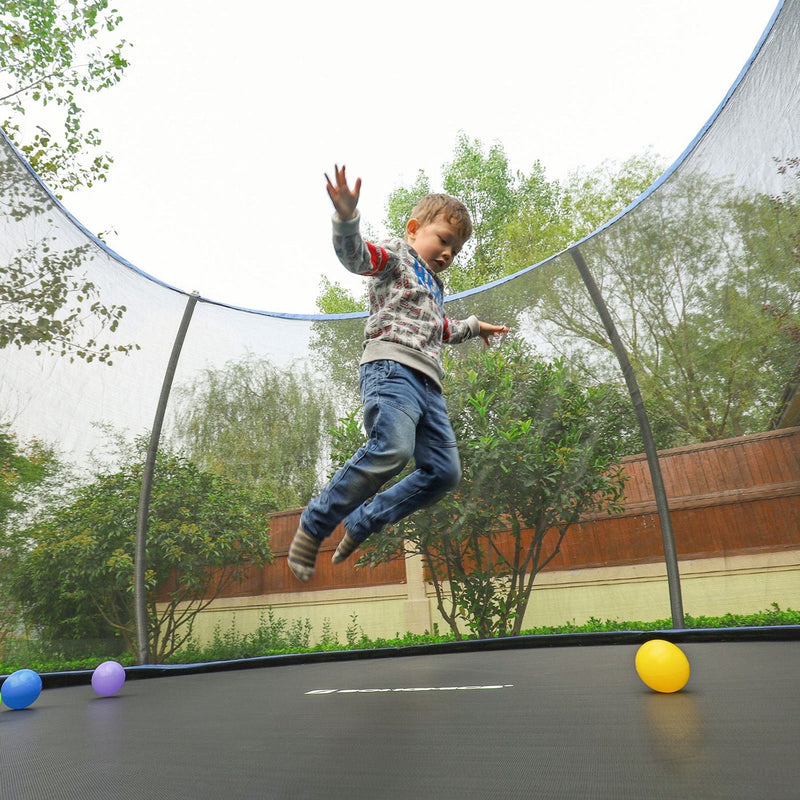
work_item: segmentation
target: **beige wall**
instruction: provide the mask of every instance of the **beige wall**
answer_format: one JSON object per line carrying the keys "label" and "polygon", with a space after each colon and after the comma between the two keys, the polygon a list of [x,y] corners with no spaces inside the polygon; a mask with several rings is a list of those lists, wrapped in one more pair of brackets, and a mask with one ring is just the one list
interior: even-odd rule
{"label": "beige wall", "polygon": [[[417,557],[406,561],[407,583],[389,586],[218,599],[197,618],[194,635],[203,643],[211,638],[217,625],[223,632],[233,625],[241,634],[257,629],[261,617],[271,606],[276,616],[289,620],[308,619],[312,626],[312,642],[321,637],[326,619],[343,644],[348,626],[355,625],[371,638],[390,638],[409,632],[423,633],[437,622],[442,633],[449,628],[439,616],[432,588],[422,583],[422,567]],[[665,566],[659,563],[634,566],[546,572],[537,577],[523,628],[586,622],[590,617],[623,621],[651,621],[670,617],[670,605]],[[720,616],[728,613],[745,614],[767,609],[774,602],[784,608],[800,608],[800,550],[681,561],[680,568],[684,613],[696,616]]]}

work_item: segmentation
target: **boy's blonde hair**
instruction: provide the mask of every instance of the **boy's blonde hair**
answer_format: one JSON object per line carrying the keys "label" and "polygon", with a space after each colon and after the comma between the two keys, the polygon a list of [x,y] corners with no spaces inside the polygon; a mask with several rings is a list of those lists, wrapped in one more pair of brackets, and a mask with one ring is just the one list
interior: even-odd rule
{"label": "boy's blonde hair", "polygon": [[473,230],[472,222],[466,206],[460,201],[448,195],[440,193],[434,193],[425,196],[417,202],[411,213],[411,218],[417,219],[421,225],[430,223],[442,216],[457,228],[465,243],[470,237]]}

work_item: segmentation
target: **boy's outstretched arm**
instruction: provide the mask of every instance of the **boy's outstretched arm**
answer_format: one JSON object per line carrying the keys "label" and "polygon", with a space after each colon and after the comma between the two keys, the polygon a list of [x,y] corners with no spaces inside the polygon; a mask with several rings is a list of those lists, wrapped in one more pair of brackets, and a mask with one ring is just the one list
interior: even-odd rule
{"label": "boy's outstretched arm", "polygon": [[347,183],[345,166],[339,167],[335,164],[335,183],[325,174],[327,185],[327,191],[337,213],[342,222],[354,218],[360,194],[361,179],[357,178],[352,191]]}
{"label": "boy's outstretched arm", "polygon": [[490,340],[508,332],[510,330],[508,326],[490,324],[479,320],[479,335],[484,341],[487,346],[490,346],[491,341]]}

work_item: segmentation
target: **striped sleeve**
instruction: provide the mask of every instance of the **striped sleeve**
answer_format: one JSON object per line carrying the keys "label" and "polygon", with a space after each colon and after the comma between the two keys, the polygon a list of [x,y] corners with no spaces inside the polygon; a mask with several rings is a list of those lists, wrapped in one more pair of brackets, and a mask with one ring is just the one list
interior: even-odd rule
{"label": "striped sleeve", "polygon": [[445,316],[444,318],[442,339],[443,343],[457,344],[478,335],[480,323],[476,315],[472,315],[465,320],[452,320]]}
{"label": "striped sleeve", "polygon": [[360,214],[351,220],[343,221],[334,216],[333,221],[333,240],[334,250],[339,260],[348,271],[362,276],[371,277],[378,275],[385,270],[392,260],[393,255],[384,247],[364,241],[359,230]]}

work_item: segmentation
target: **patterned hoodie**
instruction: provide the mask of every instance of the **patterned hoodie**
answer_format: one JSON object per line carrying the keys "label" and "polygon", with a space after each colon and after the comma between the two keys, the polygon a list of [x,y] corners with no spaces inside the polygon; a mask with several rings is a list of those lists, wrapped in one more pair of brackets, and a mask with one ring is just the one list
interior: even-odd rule
{"label": "patterned hoodie", "polygon": [[441,353],[442,343],[457,344],[479,334],[479,319],[473,315],[465,320],[448,319],[444,312],[442,282],[410,245],[401,239],[390,239],[374,244],[362,240],[359,228],[360,214],[350,220],[344,221],[333,215],[333,244],[337,256],[347,271],[368,277],[370,315],[366,324],[364,348],[360,364],[380,360],[392,360],[417,370],[433,380],[440,388],[443,375]]}

